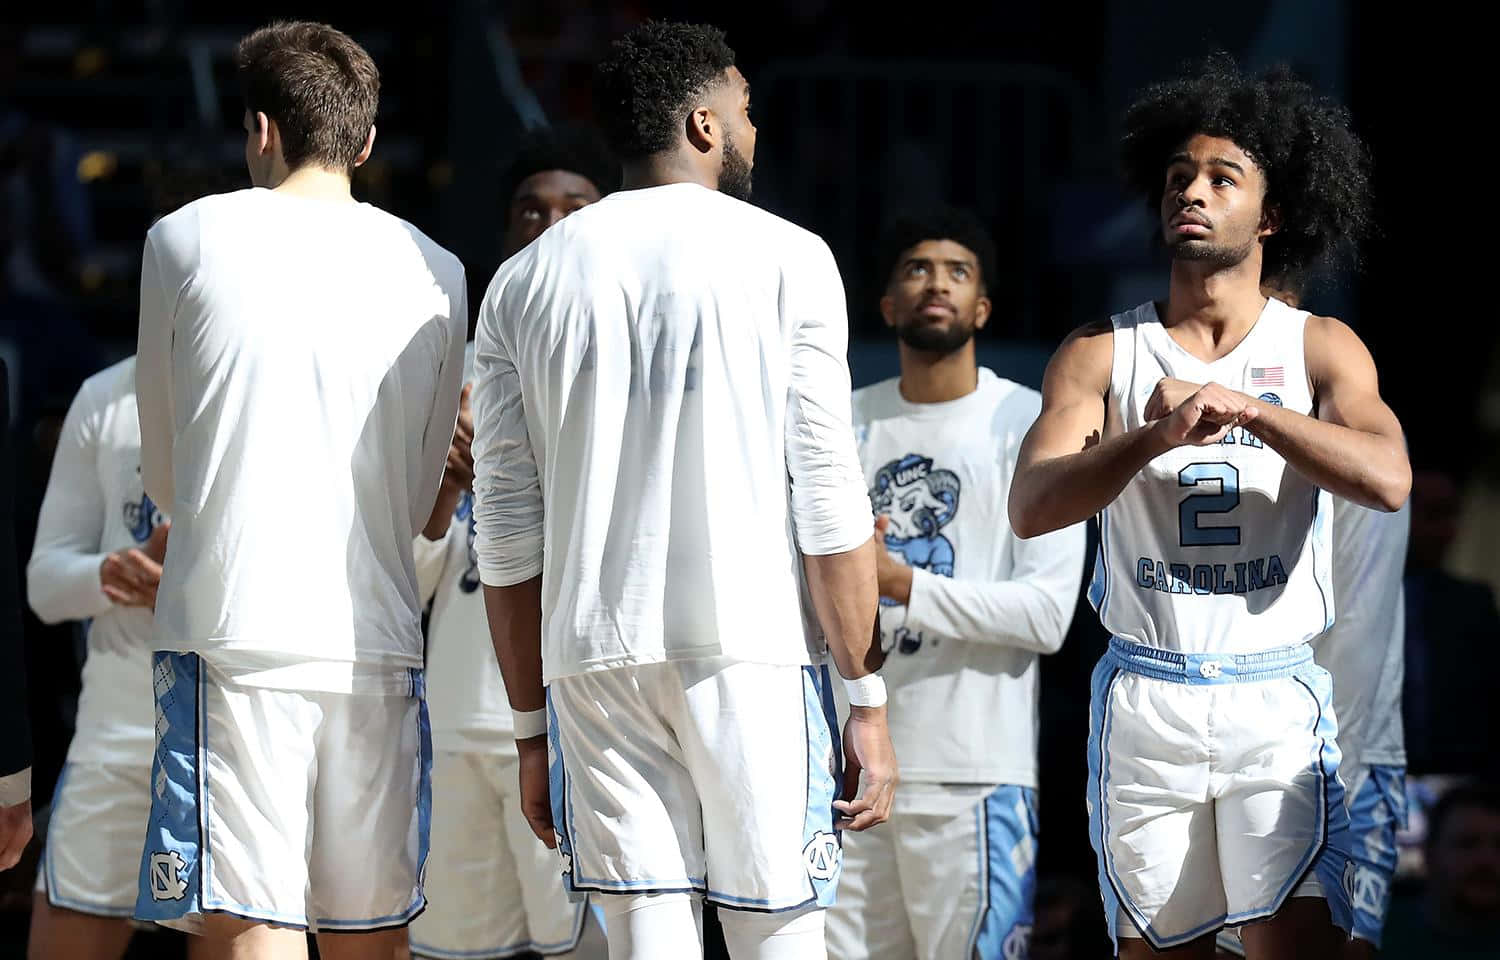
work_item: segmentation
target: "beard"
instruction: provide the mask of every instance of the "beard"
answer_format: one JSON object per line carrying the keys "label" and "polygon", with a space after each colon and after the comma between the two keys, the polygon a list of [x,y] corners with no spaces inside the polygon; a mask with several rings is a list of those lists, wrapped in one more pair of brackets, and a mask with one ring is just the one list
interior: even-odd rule
{"label": "beard", "polygon": [[736,199],[749,201],[752,191],[752,167],[743,154],[739,152],[732,138],[726,130],[723,148],[723,159],[718,181],[718,190]]}
{"label": "beard", "polygon": [[975,327],[972,322],[966,323],[955,321],[953,325],[945,326],[926,324],[909,323],[899,328],[897,332],[899,339],[914,350],[945,356],[957,351],[970,341],[975,335]]}
{"label": "beard", "polygon": [[1228,268],[1236,266],[1248,258],[1256,243],[1254,237],[1240,245],[1215,244],[1209,241],[1189,238],[1167,243],[1170,255],[1175,260],[1189,261],[1203,263],[1211,267]]}

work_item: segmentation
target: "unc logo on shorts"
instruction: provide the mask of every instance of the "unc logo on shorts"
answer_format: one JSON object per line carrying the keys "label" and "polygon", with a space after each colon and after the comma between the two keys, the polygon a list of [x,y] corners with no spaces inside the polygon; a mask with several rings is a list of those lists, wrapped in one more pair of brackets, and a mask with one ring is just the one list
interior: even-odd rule
{"label": "unc logo on shorts", "polygon": [[803,856],[808,874],[813,880],[824,881],[831,880],[836,874],[840,865],[842,852],[838,839],[832,834],[820,831],[803,847]]}
{"label": "unc logo on shorts", "polygon": [[572,871],[572,859],[571,854],[563,850],[559,846],[559,854],[561,866],[561,873],[564,877],[570,875]]}
{"label": "unc logo on shorts", "polygon": [[1005,960],[1027,960],[1029,953],[1029,943],[1032,932],[1032,926],[1028,924],[1017,924],[1006,937],[1002,945],[1002,955]]}
{"label": "unc logo on shorts", "polygon": [[1219,677],[1222,671],[1221,664],[1217,661],[1207,660],[1201,662],[1198,669],[1201,676],[1207,679],[1211,679]]}
{"label": "unc logo on shorts", "polygon": [[1383,916],[1386,900],[1386,882],[1377,872],[1361,865],[1357,866],[1351,862],[1345,870],[1345,877],[1353,877],[1345,884],[1353,908],[1358,911],[1379,916]]}
{"label": "unc logo on shorts", "polygon": [[180,878],[180,871],[186,867],[186,863],[176,851],[156,852],[151,855],[149,867],[149,875],[151,894],[154,900],[181,900],[187,894],[187,884]]}

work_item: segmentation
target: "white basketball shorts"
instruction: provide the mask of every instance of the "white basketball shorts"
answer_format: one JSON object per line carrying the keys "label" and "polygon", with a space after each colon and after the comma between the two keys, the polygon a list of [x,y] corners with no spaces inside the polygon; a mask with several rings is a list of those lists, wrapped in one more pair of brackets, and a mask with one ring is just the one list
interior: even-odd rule
{"label": "white basketball shorts", "polygon": [[191,931],[199,929],[203,913],[219,912],[282,926],[328,931],[364,931],[404,925],[424,907],[421,878],[430,822],[429,785],[431,754],[421,671],[412,669],[407,695],[321,693],[238,685],[226,681],[196,655],[160,652],[152,656],[158,742],[151,772],[151,808],[139,873],[136,917]]}
{"label": "white basketball shorts", "polygon": [[551,800],[566,886],[573,893],[699,892],[722,907],[771,913],[832,902],[841,866],[840,836],[833,830],[833,803],[840,783],[841,755],[827,668],[763,664],[708,658],[597,671],[554,680],[548,689],[551,766]]}
{"label": "white basketball shorts", "polygon": [[141,829],[150,808],[150,766],[69,762],[64,766],[55,789],[36,889],[45,893],[51,906],[94,915],[129,918],[134,912],[141,858]]}
{"label": "white basketball shorts", "polygon": [[556,855],[535,837],[519,807],[518,760],[511,754],[438,750],[434,755],[432,778],[433,802],[432,842],[424,887],[429,907],[411,923],[411,953],[437,960],[493,960],[532,951],[549,957],[574,951],[582,933],[587,904],[568,900]]}
{"label": "white basketball shorts", "polygon": [[1094,673],[1089,752],[1091,839],[1098,855],[1101,892],[1112,936],[1138,932],[1159,950],[1185,943],[1224,927],[1269,917],[1306,880],[1315,877],[1337,925],[1351,929],[1349,889],[1353,882],[1347,813],[1344,806],[1329,673],[1314,664],[1306,644],[1245,655],[1176,653],[1113,639]]}

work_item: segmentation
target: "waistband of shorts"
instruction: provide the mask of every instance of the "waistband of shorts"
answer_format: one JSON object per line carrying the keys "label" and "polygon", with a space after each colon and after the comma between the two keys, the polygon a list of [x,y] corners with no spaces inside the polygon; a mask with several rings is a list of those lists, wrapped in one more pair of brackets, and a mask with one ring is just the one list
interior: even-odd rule
{"label": "waistband of shorts", "polygon": [[1155,679],[1188,684],[1214,684],[1259,681],[1291,676],[1313,662],[1312,648],[1306,643],[1243,654],[1233,654],[1216,652],[1186,653],[1145,646],[1115,636],[1110,638],[1108,655],[1121,669]]}

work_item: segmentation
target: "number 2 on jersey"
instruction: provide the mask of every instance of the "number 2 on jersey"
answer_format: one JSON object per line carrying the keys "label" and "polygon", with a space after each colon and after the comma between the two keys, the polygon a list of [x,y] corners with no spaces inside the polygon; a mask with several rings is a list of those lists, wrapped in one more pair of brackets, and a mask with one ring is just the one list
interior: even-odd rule
{"label": "number 2 on jersey", "polygon": [[1192,463],[1178,473],[1179,487],[1194,487],[1198,492],[1191,493],[1182,500],[1179,507],[1180,546],[1228,546],[1240,544],[1240,526],[1199,526],[1200,515],[1229,513],[1239,505],[1239,470],[1228,462]]}

